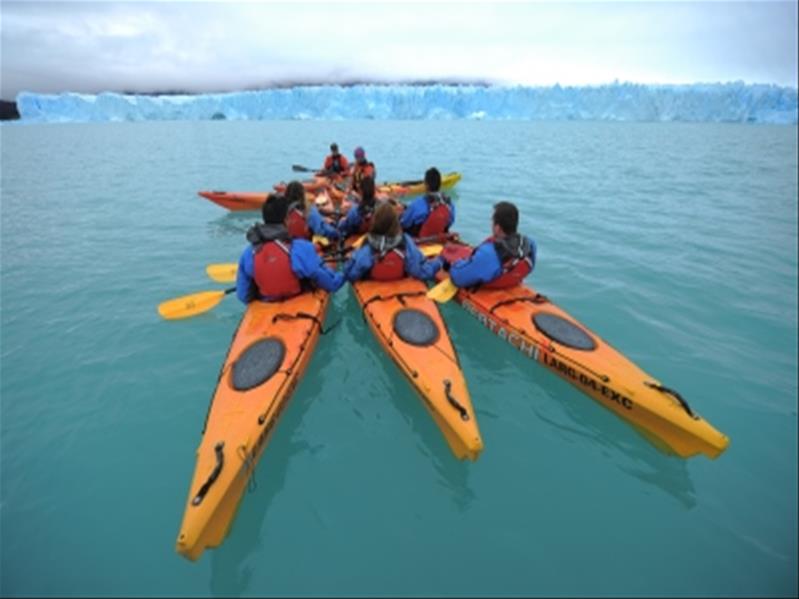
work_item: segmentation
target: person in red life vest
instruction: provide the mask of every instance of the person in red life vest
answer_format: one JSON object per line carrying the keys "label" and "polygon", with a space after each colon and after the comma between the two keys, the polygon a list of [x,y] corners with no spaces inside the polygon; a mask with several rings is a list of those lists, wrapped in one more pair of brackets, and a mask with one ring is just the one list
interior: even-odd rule
{"label": "person in red life vest", "polygon": [[330,147],[331,153],[325,158],[322,170],[320,174],[328,176],[332,175],[335,176],[344,177],[348,175],[349,167],[350,169],[349,163],[345,156],[339,153],[339,149],[337,143],[332,143]]}
{"label": "person in red life vest", "polygon": [[367,278],[377,280],[395,280],[408,276],[422,280],[431,280],[442,266],[441,258],[426,259],[422,254],[410,236],[403,234],[395,209],[389,203],[381,203],[375,212],[372,225],[365,244],[354,253],[344,266],[344,278],[351,282]]}
{"label": "person in red life vest", "polygon": [[495,289],[508,288],[521,284],[524,278],[532,272],[535,266],[537,248],[534,240],[517,232],[519,216],[516,206],[509,202],[499,202],[494,207],[492,222],[492,235],[476,248],[470,257],[449,263],[444,252],[442,257],[444,270],[449,272],[452,283],[460,288],[478,286]]}
{"label": "person in red life vest", "polygon": [[[363,234],[368,232],[371,227],[375,210],[375,189],[374,180],[370,177],[365,177],[361,183],[361,189],[360,200],[350,208],[346,215],[340,222],[338,226],[339,235],[343,238],[356,234]],[[354,194],[350,197],[355,197]]]}
{"label": "person in red life vest", "polygon": [[288,212],[286,220],[286,225],[292,238],[312,239],[313,235],[319,235],[333,240],[338,239],[338,232],[335,226],[323,219],[314,203],[306,201],[306,194],[303,185],[298,181],[291,181],[286,188],[285,195],[288,202]]}
{"label": "person in red life vest", "polygon": [[376,178],[376,166],[371,162],[367,161],[364,149],[359,146],[354,151],[355,162],[352,166],[351,179],[351,190],[360,193],[362,180],[366,177],[371,177],[374,181]]}
{"label": "person in red life vest", "polygon": [[441,180],[441,175],[437,168],[433,167],[426,171],[424,179],[426,190],[425,195],[420,196],[408,205],[402,215],[401,224],[404,231],[416,237],[430,237],[436,235],[442,235],[449,231],[454,222],[455,216],[455,208],[449,197],[440,192]]}
{"label": "person in red life vest", "polygon": [[327,268],[311,242],[304,239],[292,239],[285,224],[288,204],[284,196],[270,194],[262,208],[263,224],[256,224],[247,233],[247,239],[250,244],[241,255],[237,269],[236,293],[239,300],[246,304],[253,300],[278,301],[298,294],[309,288],[318,287],[332,293],[338,290],[344,283],[343,274]]}

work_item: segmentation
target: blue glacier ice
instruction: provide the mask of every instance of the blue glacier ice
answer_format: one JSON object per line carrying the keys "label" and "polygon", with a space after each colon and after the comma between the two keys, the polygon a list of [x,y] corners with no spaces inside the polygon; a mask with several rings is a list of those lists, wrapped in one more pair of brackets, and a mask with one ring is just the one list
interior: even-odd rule
{"label": "blue glacier ice", "polygon": [[18,94],[17,105],[21,119],[28,122],[63,122],[230,119],[234,120],[299,119],[343,120],[348,119],[458,119],[587,120],[654,122],[735,122],[797,124],[797,89],[773,85],[734,83],[673,85],[647,85],[627,83],[575,87],[559,86],[546,87],[462,85],[406,85],[300,86],[282,89],[191,95],[128,95],[108,92],[95,95],[68,93],[53,95],[25,92]]}

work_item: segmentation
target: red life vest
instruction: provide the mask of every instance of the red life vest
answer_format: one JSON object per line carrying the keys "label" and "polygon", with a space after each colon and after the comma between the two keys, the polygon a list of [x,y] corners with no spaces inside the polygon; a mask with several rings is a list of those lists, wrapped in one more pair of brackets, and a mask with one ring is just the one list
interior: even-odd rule
{"label": "red life vest", "polygon": [[360,191],[361,180],[368,176],[374,179],[376,176],[376,170],[372,162],[361,163],[356,161],[353,167],[352,176],[352,188],[356,191]]}
{"label": "red life vest", "polygon": [[331,154],[326,157],[323,170],[331,171],[335,173],[341,173],[347,170],[349,166],[346,158],[341,153],[335,156]]}
{"label": "red life vest", "polygon": [[291,267],[290,252],[290,242],[286,243],[278,240],[266,242],[257,249],[254,258],[254,279],[260,294],[271,299],[281,299],[297,295],[302,291],[300,279],[294,273]]}
{"label": "red life vest", "polygon": [[508,249],[504,247],[497,247],[497,240],[492,236],[485,241],[492,242],[495,246],[498,255],[501,260],[504,253],[508,256],[502,264],[502,274],[491,282],[482,285],[483,288],[494,289],[503,289],[513,287],[521,284],[523,280],[532,270],[533,265],[531,257],[531,250],[526,242],[520,243],[516,254],[509,254]]}
{"label": "red life vest", "polygon": [[373,266],[370,272],[370,278],[375,280],[386,281],[402,279],[405,275],[405,253],[398,248],[394,248],[386,253],[382,258],[377,257]]}
{"label": "red life vest", "polygon": [[289,206],[286,221],[286,226],[291,238],[301,238],[310,240],[312,237],[312,233],[307,225],[306,219],[304,213],[297,203],[294,203]]}
{"label": "red life vest", "polygon": [[427,198],[429,209],[429,213],[426,219],[419,229],[418,237],[427,237],[441,234],[447,231],[449,224],[451,210],[448,204],[448,199],[441,199],[444,197],[439,194],[428,195]]}

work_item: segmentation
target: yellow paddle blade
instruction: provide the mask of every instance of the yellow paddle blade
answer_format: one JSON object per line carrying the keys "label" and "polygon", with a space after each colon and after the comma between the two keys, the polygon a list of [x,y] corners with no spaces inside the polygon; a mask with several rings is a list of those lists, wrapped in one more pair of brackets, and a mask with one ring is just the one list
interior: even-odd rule
{"label": "yellow paddle blade", "polygon": [[452,299],[458,293],[458,288],[452,282],[450,278],[447,278],[430,289],[427,293],[427,297],[441,303],[445,303]]}
{"label": "yellow paddle blade", "polygon": [[426,257],[437,256],[443,250],[443,246],[439,244],[434,244],[432,245],[426,245],[419,248],[422,254]]}
{"label": "yellow paddle blade", "polygon": [[206,267],[206,274],[213,280],[220,283],[228,283],[236,281],[237,269],[237,263],[221,263],[217,264],[211,264]]}
{"label": "yellow paddle blade", "polygon": [[318,235],[314,235],[312,240],[314,244],[318,244],[322,246],[323,247],[327,247],[330,243],[330,242],[326,237]]}
{"label": "yellow paddle blade", "polygon": [[227,291],[206,291],[180,297],[160,303],[158,308],[158,312],[164,319],[179,319],[191,317],[205,312],[210,310],[219,304],[229,290]]}

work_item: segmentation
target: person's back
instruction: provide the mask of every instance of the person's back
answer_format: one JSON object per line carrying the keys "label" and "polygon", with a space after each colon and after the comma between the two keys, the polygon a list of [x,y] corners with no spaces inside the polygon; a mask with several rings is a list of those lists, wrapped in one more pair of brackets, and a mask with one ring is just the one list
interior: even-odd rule
{"label": "person's back", "polygon": [[315,205],[307,203],[304,187],[299,181],[291,181],[286,188],[286,198],[288,202],[286,224],[291,237],[310,240],[315,234],[331,239],[338,239],[338,231],[334,226],[324,220]]}
{"label": "person's back", "polygon": [[492,222],[492,236],[488,238],[473,251],[470,257],[450,264],[446,259],[446,251],[443,255],[444,269],[449,271],[451,281],[458,287],[476,287],[496,289],[508,288],[521,284],[524,278],[532,272],[535,266],[537,249],[534,240],[517,232],[519,214],[514,204],[507,202],[500,202],[494,206]]}
{"label": "person's back", "polygon": [[284,196],[271,194],[262,208],[263,224],[257,224],[247,232],[247,239],[250,244],[242,253],[237,270],[236,293],[240,301],[247,303],[254,300],[277,301],[300,294],[306,289],[315,286],[334,293],[344,282],[343,275],[326,268],[311,242],[303,239],[292,239],[286,226],[288,202]]}
{"label": "person's back", "polygon": [[402,232],[395,210],[389,203],[380,205],[375,212],[373,223],[365,244],[357,250],[344,266],[344,276],[348,281],[353,282],[363,279],[371,279],[384,281],[395,280],[408,276],[422,280],[428,280],[433,278],[442,265],[442,261],[438,257],[427,261],[410,237]]}
{"label": "person's back", "polygon": [[455,209],[449,197],[440,192],[441,180],[440,172],[433,166],[425,172],[426,193],[410,203],[402,215],[401,224],[404,231],[415,237],[423,238],[440,235],[447,233],[454,223],[455,215]]}
{"label": "person's back", "polygon": [[374,164],[366,159],[365,150],[359,146],[354,151],[355,162],[352,166],[352,172],[351,189],[357,192],[361,193],[361,185],[364,178],[371,177],[374,181],[376,178],[376,168]]}
{"label": "person's back", "polygon": [[338,145],[334,142],[330,147],[331,153],[325,159],[323,166],[322,172],[327,175],[340,176],[347,176],[349,169],[349,163],[345,156],[339,153]]}
{"label": "person's back", "polygon": [[370,177],[366,177],[362,180],[361,187],[360,199],[357,204],[353,205],[338,225],[339,234],[343,239],[354,234],[362,234],[366,233],[370,230],[374,216],[376,202],[374,180]]}

